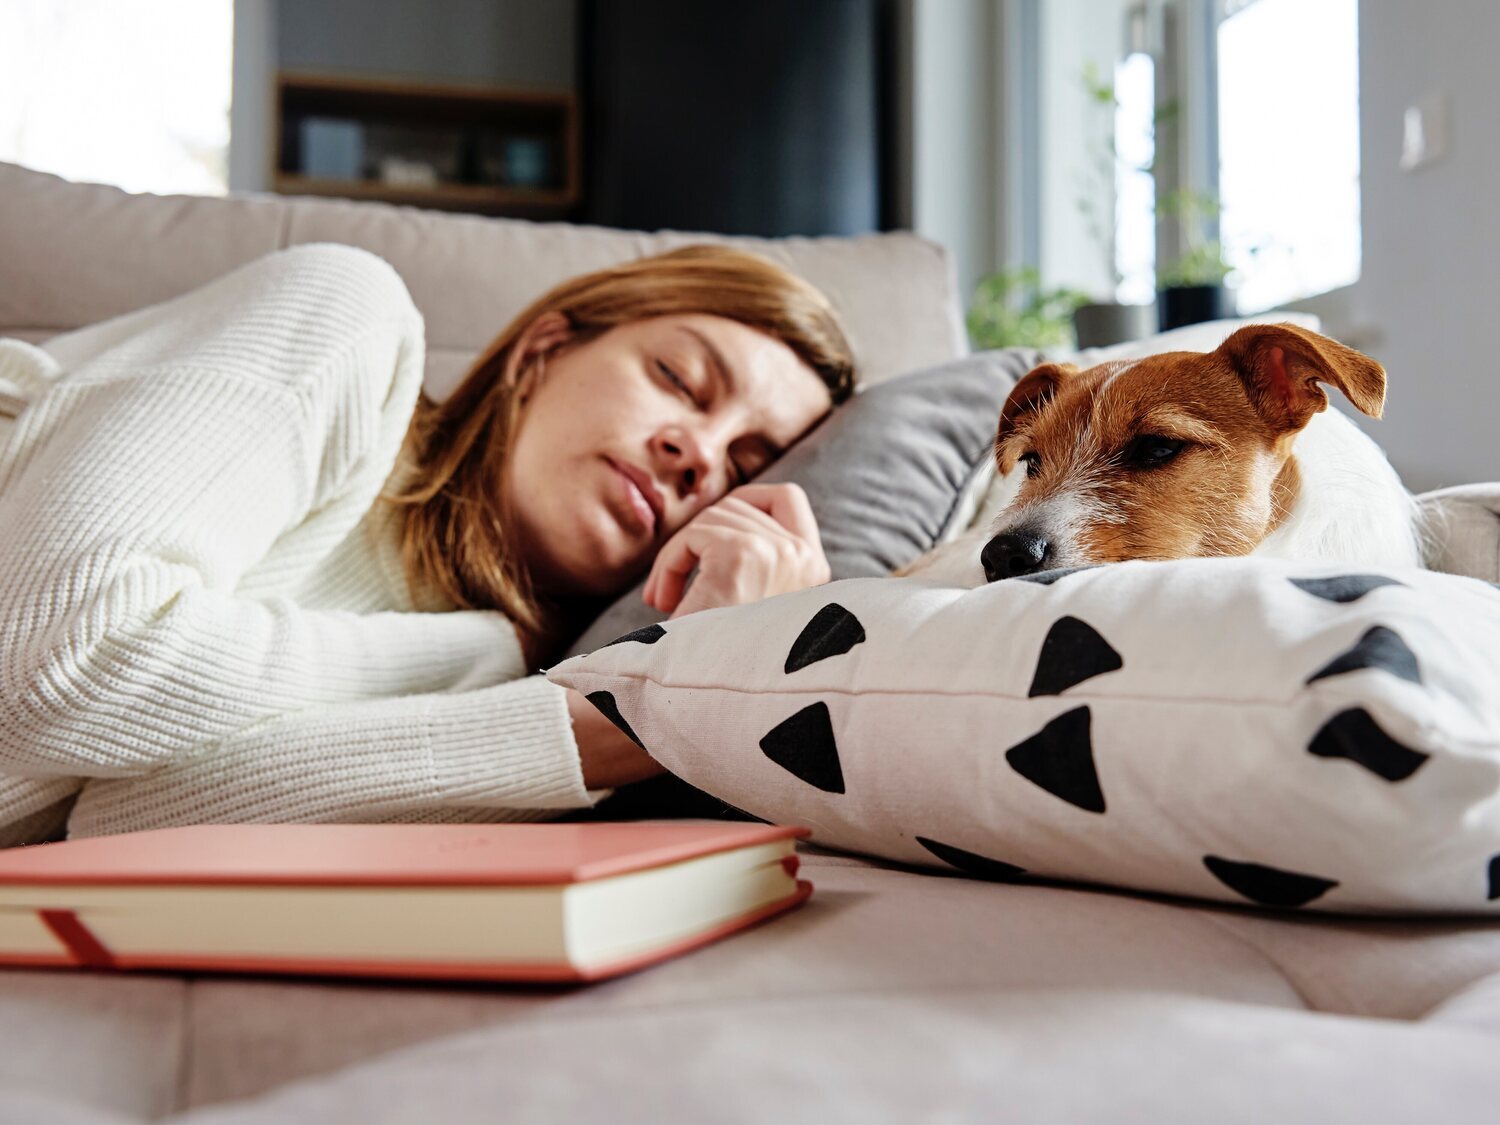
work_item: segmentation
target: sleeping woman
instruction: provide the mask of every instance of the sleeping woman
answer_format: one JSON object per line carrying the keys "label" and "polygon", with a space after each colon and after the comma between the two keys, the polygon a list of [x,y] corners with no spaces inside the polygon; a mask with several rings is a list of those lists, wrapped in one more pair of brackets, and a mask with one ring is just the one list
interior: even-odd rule
{"label": "sleeping woman", "polygon": [[28,404],[14,422],[0,422],[0,845],[207,822],[460,822],[542,820],[593,805],[614,789],[662,770],[580,696],[538,676],[606,600],[647,576],[646,600],[673,616],[802,589],[829,579],[816,522],[799,487],[750,482],[854,389],[852,352],[827,299],[806,283],[757,256],[700,246],[576,277],[541,297],[499,335],[444,402],[422,395],[423,323],[397,273],[373,254],[319,244],[278,252],[174,300],[34,346],[0,340],[0,378],[20,385]]}

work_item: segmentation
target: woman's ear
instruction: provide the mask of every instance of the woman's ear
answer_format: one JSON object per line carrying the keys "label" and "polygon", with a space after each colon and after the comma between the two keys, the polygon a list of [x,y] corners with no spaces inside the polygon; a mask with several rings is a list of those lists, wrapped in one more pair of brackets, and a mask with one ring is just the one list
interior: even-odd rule
{"label": "woman's ear", "polygon": [[554,309],[540,315],[525,328],[517,339],[507,359],[504,380],[514,386],[524,373],[534,369],[539,361],[569,342],[573,335],[572,326],[564,314]]}

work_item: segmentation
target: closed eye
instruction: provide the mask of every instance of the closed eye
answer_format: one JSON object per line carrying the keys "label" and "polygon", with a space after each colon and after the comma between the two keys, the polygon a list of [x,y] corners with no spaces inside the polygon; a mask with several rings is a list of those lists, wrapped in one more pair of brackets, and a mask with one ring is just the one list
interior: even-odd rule
{"label": "closed eye", "polygon": [[702,405],[692,390],[682,378],[667,364],[660,360],[655,361],[658,369],[667,380],[686,398],[697,408],[702,409]]}
{"label": "closed eye", "polygon": [[1029,451],[1020,458],[1021,462],[1025,464],[1028,478],[1036,477],[1039,473],[1041,469],[1041,458],[1039,454],[1033,451]]}
{"label": "closed eye", "polygon": [[729,468],[737,484],[747,483],[771,464],[776,458],[775,452],[769,448],[762,439],[751,435],[736,441],[731,448],[737,452],[729,458]]}

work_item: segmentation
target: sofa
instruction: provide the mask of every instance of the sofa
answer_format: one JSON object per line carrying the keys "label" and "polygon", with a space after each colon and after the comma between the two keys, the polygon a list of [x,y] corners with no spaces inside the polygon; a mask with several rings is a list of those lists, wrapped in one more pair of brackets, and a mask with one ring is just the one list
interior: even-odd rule
{"label": "sofa", "polygon": [[[816,887],[811,901],[789,915],[642,972],[584,987],[443,985],[191,975],[0,971],[0,1122],[560,1121],[1473,1122],[1493,1120],[1500,1105],[1500,929],[1480,921],[1294,915],[1093,888],[984,882],[802,845],[802,874]],[[349,242],[383,255],[402,274],[428,321],[430,389],[441,395],[498,327],[539,291],[573,273],[698,238],[425,213],[386,205],[264,197],[218,199],[141,197],[0,164],[0,335],[36,340],[177,294],[277,247],[309,241]],[[908,233],[848,239],[729,240],[769,254],[821,285],[838,303],[869,381],[940,362],[963,352],[959,295],[944,251]],[[1430,561],[1435,567],[1500,580],[1500,488],[1477,486],[1429,497],[1446,530]]]}

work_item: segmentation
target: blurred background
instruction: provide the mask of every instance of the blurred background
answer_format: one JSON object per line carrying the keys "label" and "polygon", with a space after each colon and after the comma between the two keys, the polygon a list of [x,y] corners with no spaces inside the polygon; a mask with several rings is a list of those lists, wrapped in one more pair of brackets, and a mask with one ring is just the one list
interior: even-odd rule
{"label": "blurred background", "polygon": [[950,248],[976,346],[1102,344],[1194,320],[1292,307],[1317,312],[1328,332],[1384,361],[1392,378],[1387,421],[1370,427],[1414,489],[1500,476],[1492,451],[1500,394],[1484,360],[1500,239],[1492,201],[1500,182],[1491,105],[1500,89],[1489,46],[1500,33],[1500,6],[1484,0],[758,0],[754,4],[693,0],[0,0],[0,159],[139,192],[327,194],[530,219],[773,236],[912,229]]}

